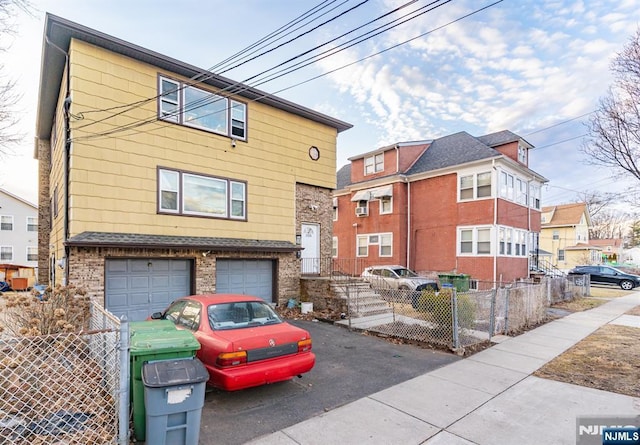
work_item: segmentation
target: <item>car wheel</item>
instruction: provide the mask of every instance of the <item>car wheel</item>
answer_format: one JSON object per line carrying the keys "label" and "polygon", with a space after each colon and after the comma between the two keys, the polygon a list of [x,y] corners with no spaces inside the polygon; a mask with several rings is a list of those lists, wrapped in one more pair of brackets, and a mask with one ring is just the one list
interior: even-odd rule
{"label": "car wheel", "polygon": [[574,281],[575,285],[581,286],[584,285],[584,278],[576,278]]}
{"label": "car wheel", "polygon": [[634,287],[634,283],[628,280],[624,280],[620,282],[620,287],[624,290],[632,290]]}
{"label": "car wheel", "polygon": [[398,289],[404,291],[409,290],[409,287],[405,285],[400,285]]}

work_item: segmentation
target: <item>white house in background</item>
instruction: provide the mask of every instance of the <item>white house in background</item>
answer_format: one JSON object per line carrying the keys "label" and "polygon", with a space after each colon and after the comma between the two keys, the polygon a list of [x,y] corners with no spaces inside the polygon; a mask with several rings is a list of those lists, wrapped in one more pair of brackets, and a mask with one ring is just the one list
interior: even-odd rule
{"label": "white house in background", "polygon": [[10,264],[37,268],[38,264],[38,207],[31,203],[5,190],[0,189],[0,264]]}

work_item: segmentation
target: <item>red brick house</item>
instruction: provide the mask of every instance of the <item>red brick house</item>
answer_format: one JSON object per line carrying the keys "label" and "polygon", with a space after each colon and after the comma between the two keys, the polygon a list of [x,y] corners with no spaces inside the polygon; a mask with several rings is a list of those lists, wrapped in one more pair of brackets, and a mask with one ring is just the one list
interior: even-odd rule
{"label": "red brick house", "polygon": [[333,256],[337,261],[357,258],[358,267],[374,264],[400,264],[420,272],[454,273],[467,274],[476,280],[508,282],[529,276],[529,252],[537,248],[541,222],[540,188],[548,180],[528,167],[528,155],[533,146],[516,134],[507,130],[479,137],[462,132],[429,141],[398,143],[350,158],[350,162],[337,172],[337,188],[334,194]]}

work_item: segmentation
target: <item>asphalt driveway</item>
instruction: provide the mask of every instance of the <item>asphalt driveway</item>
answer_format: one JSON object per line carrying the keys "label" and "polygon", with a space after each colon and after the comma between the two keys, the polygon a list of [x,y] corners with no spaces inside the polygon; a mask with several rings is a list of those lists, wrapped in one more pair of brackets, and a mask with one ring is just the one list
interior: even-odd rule
{"label": "asphalt driveway", "polygon": [[241,444],[260,436],[280,430],[340,406],[382,390],[460,359],[452,354],[409,345],[397,344],[377,337],[369,336],[327,323],[298,320],[290,322],[306,329],[312,334],[313,348],[317,358],[315,368],[300,379],[234,392],[212,390],[207,392],[202,413],[199,445],[223,444],[228,445]]}

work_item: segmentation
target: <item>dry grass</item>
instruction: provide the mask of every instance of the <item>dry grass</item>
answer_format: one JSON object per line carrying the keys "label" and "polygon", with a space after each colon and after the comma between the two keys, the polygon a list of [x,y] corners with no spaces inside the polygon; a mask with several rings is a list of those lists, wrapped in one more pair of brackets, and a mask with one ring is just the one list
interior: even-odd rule
{"label": "dry grass", "polygon": [[627,291],[623,290],[618,287],[610,286],[590,286],[590,297],[607,298],[616,298],[624,296],[629,294],[634,291]]}
{"label": "dry grass", "polygon": [[631,315],[633,315],[640,316],[640,306],[636,306],[636,307],[628,311],[626,314]]}
{"label": "dry grass", "polygon": [[583,298],[579,298],[571,301],[562,302],[554,304],[553,307],[556,308],[567,310],[571,312],[579,312],[594,308],[599,306],[607,302],[608,300],[597,298],[592,298],[587,297]]}
{"label": "dry grass", "polygon": [[640,348],[640,329],[632,327],[613,325],[605,325],[564,353],[550,362],[534,373],[536,376],[627,395],[634,397],[640,397]]}

